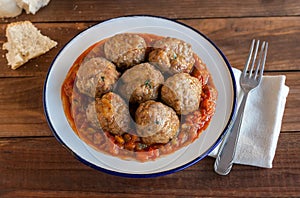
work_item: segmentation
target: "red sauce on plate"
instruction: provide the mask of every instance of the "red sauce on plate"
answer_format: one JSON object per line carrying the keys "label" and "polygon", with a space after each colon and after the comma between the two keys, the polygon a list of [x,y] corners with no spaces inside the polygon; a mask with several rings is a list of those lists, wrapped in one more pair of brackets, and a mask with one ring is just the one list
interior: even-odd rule
{"label": "red sauce on plate", "polygon": [[[100,130],[92,126],[87,120],[85,110],[87,105],[92,99],[78,91],[74,83],[78,69],[84,59],[91,57],[105,57],[103,47],[106,40],[102,40],[91,46],[81,54],[73,64],[66,77],[62,86],[61,93],[64,110],[65,114],[70,125],[76,134],[85,142],[96,150],[124,159],[134,159],[143,162],[151,160],[154,160],[160,156],[170,154],[191,143],[198,138],[202,131],[208,127],[211,119],[215,112],[217,93],[210,75],[205,65],[198,56],[194,53],[195,63],[193,69],[190,75],[196,77],[202,84],[201,102],[200,103],[199,109],[185,116],[181,115],[181,129],[176,137],[166,144],[155,144],[148,146],[142,143],[140,138],[130,131],[122,135],[115,135],[107,131]],[[147,46],[151,46],[154,41],[164,37],[150,34],[138,34],[145,39]]]}

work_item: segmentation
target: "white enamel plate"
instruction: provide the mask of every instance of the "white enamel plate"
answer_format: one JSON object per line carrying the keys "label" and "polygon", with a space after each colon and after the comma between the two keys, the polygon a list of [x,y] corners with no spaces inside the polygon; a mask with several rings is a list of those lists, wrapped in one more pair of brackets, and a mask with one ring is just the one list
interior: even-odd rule
{"label": "white enamel plate", "polygon": [[[130,177],[153,177],[173,173],[188,167],[199,161],[208,155],[219,143],[228,129],[235,111],[236,101],[236,87],[234,77],[229,63],[221,51],[216,45],[200,32],[192,28],[178,22],[163,18],[150,16],[128,16],[108,20],[91,27],[77,35],[68,43],[61,50],[52,63],[45,81],[43,98],[46,117],[50,127],[55,137],[77,157],[82,162],[98,170],[115,175]],[[111,37],[118,33],[123,33],[125,32],[146,33],[177,38],[191,44],[194,52],[203,60],[212,76],[218,95],[216,110],[215,114],[206,130],[202,132],[198,139],[189,145],[180,149],[176,152],[149,162],[141,162],[124,160],[97,151],[82,141],[71,128],[64,113],[61,97],[61,86],[70,68],[76,59],[89,47],[97,42],[106,38]]]}

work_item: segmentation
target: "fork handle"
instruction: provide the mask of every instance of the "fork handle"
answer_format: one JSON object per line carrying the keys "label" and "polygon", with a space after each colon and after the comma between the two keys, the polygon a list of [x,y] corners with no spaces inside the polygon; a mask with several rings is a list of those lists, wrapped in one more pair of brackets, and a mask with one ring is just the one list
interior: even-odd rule
{"label": "fork handle", "polygon": [[241,123],[243,118],[244,110],[246,102],[248,95],[248,91],[243,97],[242,101],[237,114],[236,118],[230,131],[227,132],[229,132],[225,137],[222,143],[220,148],[215,162],[214,167],[215,172],[221,175],[227,175],[231,170],[233,164],[233,160],[235,155],[236,145],[238,140],[240,129]]}

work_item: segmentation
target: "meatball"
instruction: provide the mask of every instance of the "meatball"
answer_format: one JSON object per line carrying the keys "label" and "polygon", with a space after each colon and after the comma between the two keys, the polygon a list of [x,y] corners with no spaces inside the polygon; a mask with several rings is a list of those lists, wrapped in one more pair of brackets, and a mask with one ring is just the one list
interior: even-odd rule
{"label": "meatball", "polygon": [[140,104],[135,114],[137,133],[145,144],[149,145],[157,143],[164,143],[162,144],[168,143],[171,139],[175,137],[179,129],[180,124],[179,119],[174,110],[160,102],[153,101],[152,99],[148,101]]}
{"label": "meatball", "polygon": [[122,69],[126,69],[134,65],[141,63],[145,58],[146,48],[146,44],[145,40],[141,37],[139,35],[135,34],[123,33],[125,34],[118,34],[110,38],[105,42],[104,47],[104,51],[106,58],[110,60],[118,66],[116,67],[118,67]]}
{"label": "meatball", "polygon": [[99,121],[97,115],[95,103],[95,101],[94,101],[90,103],[89,103],[86,110],[86,117],[89,122],[92,126],[96,128],[100,128]]}
{"label": "meatball", "polygon": [[167,37],[160,40],[156,41],[153,45],[154,50],[150,52],[149,57],[149,62],[150,62],[156,66],[163,72],[170,73],[168,74],[182,73],[180,72],[190,73],[192,69],[195,62],[191,45],[181,40],[174,38]]}
{"label": "meatball", "polygon": [[108,91],[112,90],[118,79],[120,74],[119,73],[116,69],[115,65],[106,59],[101,57],[95,57],[83,62],[80,66],[76,75],[75,83],[78,90],[82,93],[94,98],[95,97],[100,97],[105,93],[110,92]]}
{"label": "meatball", "polygon": [[193,69],[191,73],[191,75],[199,79],[199,81],[203,84],[201,85],[206,85],[208,82],[210,74],[209,73],[207,69],[205,64],[202,61],[197,55],[194,55],[194,57],[196,61],[196,62]]}
{"label": "meatball", "polygon": [[161,97],[164,102],[175,110],[177,114],[181,114],[185,115],[198,109],[199,107],[201,97],[202,87],[201,83],[197,78],[193,77],[186,73],[178,73],[168,78],[165,83],[162,87],[161,92]]}
{"label": "meatball", "polygon": [[130,116],[128,107],[123,99],[118,95],[112,92],[110,92],[103,95],[101,99],[99,98],[96,99],[96,104],[95,104],[97,115],[100,125],[104,131],[107,131],[112,133],[116,135],[121,135],[129,130],[130,126]]}
{"label": "meatball", "polygon": [[126,71],[121,77],[118,85],[119,93],[126,99],[131,103],[140,103],[152,99],[157,99],[161,86],[164,82],[164,78],[160,71],[158,70],[152,65],[148,63],[142,63],[131,68]]}

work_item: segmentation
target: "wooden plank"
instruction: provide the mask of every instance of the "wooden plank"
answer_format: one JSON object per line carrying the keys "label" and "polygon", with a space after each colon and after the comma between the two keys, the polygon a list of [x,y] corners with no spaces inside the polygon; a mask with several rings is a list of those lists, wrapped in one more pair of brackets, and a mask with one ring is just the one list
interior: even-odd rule
{"label": "wooden plank", "polygon": [[135,0],[113,1],[99,1],[95,0],[75,1],[66,1],[52,0],[48,6],[42,9],[35,15],[28,15],[24,13],[16,18],[3,20],[6,21],[29,20],[37,22],[47,22],[70,21],[74,22],[83,21],[100,21],[115,17],[127,15],[155,15],[174,19],[183,18],[187,19],[194,18],[220,18],[229,17],[274,16],[296,16],[300,14],[300,3],[296,0],[265,1],[255,0],[242,1],[237,0],[225,1],[218,0],[214,1],[184,0],[175,2],[171,0],[162,1],[160,0],[145,1]]}
{"label": "wooden plank", "polygon": [[233,67],[243,68],[248,55],[248,54],[252,38],[269,41],[269,47],[266,65],[265,69],[270,71],[279,70],[287,71],[288,70],[300,70],[300,57],[299,55],[300,47],[298,43],[300,43],[300,20],[296,17],[274,17],[270,18],[254,18],[232,19],[221,19],[189,20],[181,21],[200,31],[209,37],[223,52]]}
{"label": "wooden plank", "polygon": [[46,121],[41,122],[43,123],[16,123],[4,124],[0,124],[1,131],[0,132],[0,138],[3,137],[23,137],[42,136],[53,136],[53,135]]}
{"label": "wooden plank", "polygon": [[[266,197],[299,197],[300,191],[300,149],[299,145],[300,139],[300,58],[299,54],[300,48],[300,0],[280,0],[276,1],[254,0],[206,1],[200,0],[164,1],[156,0],[150,1],[128,0],[121,1],[83,0],[66,1],[52,0],[48,6],[42,9],[35,15],[27,15],[23,13],[20,17],[9,19],[0,19],[0,49],[5,41],[5,29],[7,24],[14,21],[31,20],[44,34],[59,42],[58,46],[47,53],[31,61],[21,68],[15,71],[11,70],[7,65],[4,55],[6,51],[0,50],[0,197],[125,197]],[[269,41],[270,45],[266,68],[266,75],[274,75],[283,74],[287,76],[286,83],[290,88],[275,157],[272,170],[255,167],[239,165],[234,165],[232,172],[227,176],[220,176],[213,172],[214,158],[206,158],[194,165],[177,173],[157,178],[147,179],[136,179],[122,178],[97,171],[84,165],[74,158],[52,135],[44,116],[42,98],[43,83],[48,69],[53,59],[62,47],[76,34],[92,25],[110,18],[134,14],[148,14],[171,18],[189,25],[208,36],[225,54],[232,66],[242,68],[247,56],[251,38],[257,38]]]}
{"label": "wooden plank", "polygon": [[47,124],[44,116],[42,98],[44,77],[40,76],[40,77],[9,78],[0,78],[0,133],[0,137],[7,137],[30,136],[40,136],[44,135],[47,136],[51,135],[50,131]]}
{"label": "wooden plank", "polygon": [[[256,18],[228,19],[182,20],[180,21],[202,32],[212,40],[223,52],[227,57],[232,66],[242,68],[247,57],[251,38],[257,38],[264,40],[268,40],[270,44],[266,66],[266,70],[274,71],[283,70],[300,70],[300,57],[298,53],[300,50],[300,36],[300,20],[296,17],[276,17],[274,18]],[[16,71],[12,70],[7,66],[7,62],[5,58],[6,51],[0,50],[0,77],[17,76],[30,76],[45,75],[51,63],[61,48],[72,38],[81,31],[95,23],[37,23],[36,26],[46,35],[58,42],[58,46],[47,53],[37,58],[30,61]],[[3,29],[3,34],[0,34],[0,45],[7,41],[4,34],[6,25],[0,23],[0,29]]]}
{"label": "wooden plank", "polygon": [[160,196],[167,195],[191,197],[216,196],[231,196],[238,195],[242,197],[254,196],[262,196],[266,197],[271,196],[290,197],[299,195],[300,191],[299,184],[300,170],[299,166],[300,160],[299,151],[300,131],[290,133],[284,133],[280,135],[277,149],[272,169],[266,169],[255,167],[239,165],[234,165],[232,172],[227,176],[220,176],[213,172],[213,168],[214,158],[206,158],[195,165],[177,173],[157,178],[147,179],[131,179],[114,176],[99,172],[82,164],[71,156],[71,154],[58,144],[55,138],[4,138],[0,139],[0,171],[1,175],[0,186],[0,197],[22,197],[31,196],[46,197],[50,195],[54,197],[83,197],[87,195],[137,197]]}
{"label": "wooden plank", "polygon": [[[9,137],[32,136],[49,136],[51,133],[45,119],[42,101],[42,94],[44,78],[43,76],[39,76],[35,77],[26,77],[20,78],[16,77],[8,78],[0,78],[0,137]],[[273,75],[282,74],[287,76],[286,84],[290,87],[290,92],[287,100],[285,112],[283,119],[282,131],[286,132],[299,130],[300,126],[300,83],[299,72],[284,72],[280,73],[266,72],[265,75]]]}
{"label": "wooden plank", "polygon": [[[85,29],[93,23],[85,24],[87,23],[74,23],[76,24],[70,23],[44,23],[40,24],[34,24],[37,28],[41,30],[41,33],[48,36],[52,39],[58,42],[58,45],[50,51],[36,58],[31,60],[18,69],[17,70],[13,70],[7,65],[7,61],[5,57],[6,51],[0,49],[0,77],[25,76],[45,76],[51,64],[55,57],[63,46],[76,35],[81,31]],[[3,43],[7,42],[5,35],[5,31],[7,24],[1,24],[0,27],[3,31],[0,34],[0,45],[2,49]]]}
{"label": "wooden plank", "polygon": [[288,97],[287,98],[286,106],[283,118],[282,129],[282,130],[287,131],[295,131],[300,129],[300,110],[299,112],[300,106],[300,71],[293,73],[287,73],[286,76],[287,77],[286,82],[287,86],[290,88]]}
{"label": "wooden plank", "polygon": [[[299,20],[293,16],[288,18],[257,18],[254,23],[249,19],[219,19],[197,20],[184,20],[183,22],[192,26],[206,34],[222,49],[230,61],[240,69],[243,65],[247,55],[250,35],[264,32],[263,28],[256,28],[253,34],[248,32],[248,27],[255,27],[255,25],[269,24],[267,34],[267,38],[272,38],[267,62],[267,70],[272,71],[288,71],[286,72],[277,72],[287,75],[287,85],[291,88],[288,98],[282,128],[283,131],[293,131],[298,130],[300,126],[299,95],[299,87],[300,85],[298,72],[290,72],[287,70],[299,70],[299,58],[298,54],[299,48],[299,37],[296,36],[300,33],[299,26]],[[14,71],[5,66],[7,61],[3,58],[0,58],[0,94],[0,125],[1,131],[0,136],[7,137],[11,134],[13,136],[38,136],[51,134],[45,122],[42,106],[42,94],[43,84],[46,73],[53,58],[62,46],[67,42],[69,37],[76,35],[79,31],[85,29],[93,23],[78,23],[74,24],[64,23],[53,23],[47,24],[38,22],[37,26],[48,35],[59,41],[59,46],[48,53],[33,60],[18,70]],[[242,27],[240,33],[236,33],[237,37],[231,37],[230,34],[235,34],[232,29],[238,28]],[[294,50],[283,50],[285,44]],[[0,34],[0,42],[4,42],[4,36]],[[24,130],[20,130],[22,125],[24,125]],[[230,32],[225,34],[224,33],[222,38],[222,32]],[[1,50],[2,56],[5,52]],[[228,26],[233,28],[224,28]],[[29,131],[32,126],[32,132]]]}
{"label": "wooden plank", "polygon": [[[43,91],[44,77],[38,77],[9,78],[0,78],[0,110],[10,110],[15,109],[25,111],[21,113],[26,113],[26,110],[31,111],[29,110],[40,109],[42,106],[42,95]],[[9,119],[5,122],[14,121]],[[2,120],[6,120],[3,116]],[[8,113],[10,112],[5,112]],[[16,116],[18,115],[13,115]]]}

